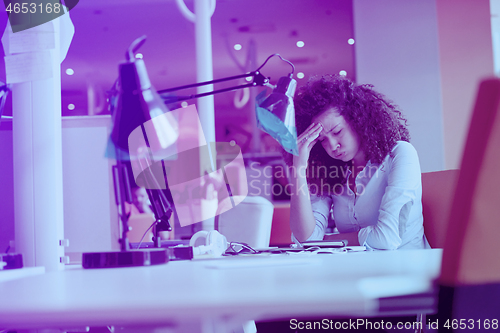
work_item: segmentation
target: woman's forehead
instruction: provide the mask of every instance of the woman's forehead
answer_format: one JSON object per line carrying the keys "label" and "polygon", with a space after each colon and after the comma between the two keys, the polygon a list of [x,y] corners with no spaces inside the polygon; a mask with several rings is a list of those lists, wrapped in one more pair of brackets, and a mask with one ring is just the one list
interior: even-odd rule
{"label": "woman's forehead", "polygon": [[318,122],[322,123],[323,126],[333,125],[334,126],[343,121],[344,117],[340,114],[337,108],[330,108],[322,112],[313,118],[313,122],[317,123]]}

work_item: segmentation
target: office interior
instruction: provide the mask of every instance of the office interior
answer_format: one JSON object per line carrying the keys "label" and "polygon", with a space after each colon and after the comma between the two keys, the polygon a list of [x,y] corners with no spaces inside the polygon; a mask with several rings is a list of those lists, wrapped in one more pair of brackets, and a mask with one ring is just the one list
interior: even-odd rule
{"label": "office interior", "polygon": [[[371,84],[401,107],[408,120],[412,143],[417,150],[423,174],[460,169],[480,82],[498,75],[500,71],[500,0],[322,0],[308,1],[253,0],[212,0],[216,5],[210,23],[213,79],[238,75],[257,69],[270,55],[278,53],[295,65],[294,77],[299,88],[316,75],[341,74],[358,83]],[[158,90],[185,85],[197,82],[197,67],[206,65],[198,59],[195,24],[183,15],[178,1],[140,0],[115,1],[84,0],[79,2],[69,13],[75,32],[60,68],[60,89],[62,136],[62,203],[63,239],[70,241],[63,251],[67,266],[78,265],[83,252],[119,250],[120,226],[111,171],[114,161],[105,155],[112,119],[109,110],[109,92],[118,76],[118,65],[125,61],[125,52],[133,40],[144,35],[148,38],[136,56],[144,60],[152,85]],[[273,137],[257,128],[252,100],[263,87],[219,93],[213,96],[213,133],[216,142],[233,142],[242,149],[248,183],[248,196],[263,197],[267,209],[272,211],[272,227],[267,246],[287,243],[290,233],[286,226],[289,216],[289,197],[282,192],[287,180],[272,173],[284,167],[281,147]],[[15,190],[13,155],[13,94],[7,98],[0,125],[0,212],[0,252],[16,251]],[[164,236],[170,240],[187,239],[199,230],[215,228],[211,221],[183,227],[176,225],[171,233]],[[289,65],[274,57],[261,70],[274,83],[289,72]],[[138,242],[150,220],[139,221],[132,237]],[[194,99],[170,106],[175,109],[198,104]],[[180,0],[192,12],[196,1]],[[6,66],[0,66],[0,79],[6,83]],[[0,26],[5,27],[9,18],[3,13]],[[446,230],[441,228],[439,238],[444,240]],[[201,120],[205,135],[210,127]],[[219,83],[223,89],[235,83]]]}

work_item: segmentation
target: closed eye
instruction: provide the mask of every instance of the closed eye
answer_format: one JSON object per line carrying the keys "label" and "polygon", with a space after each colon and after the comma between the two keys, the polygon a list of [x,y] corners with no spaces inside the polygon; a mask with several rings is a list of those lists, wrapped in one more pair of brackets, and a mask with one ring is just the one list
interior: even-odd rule
{"label": "closed eye", "polygon": [[[337,135],[341,133],[342,129],[338,130],[337,132],[333,132],[333,129],[331,130],[328,132],[327,131],[327,135],[328,133],[332,133],[333,135]],[[324,141],[326,137],[326,135],[322,137],[323,138],[318,141],[323,142],[324,142]]]}
{"label": "closed eye", "polygon": [[341,131],[342,133],[342,128],[340,129],[336,132],[332,131],[336,128],[333,128],[327,132],[320,140],[319,138],[319,142],[324,142],[328,133],[332,133],[334,135],[339,135]]}

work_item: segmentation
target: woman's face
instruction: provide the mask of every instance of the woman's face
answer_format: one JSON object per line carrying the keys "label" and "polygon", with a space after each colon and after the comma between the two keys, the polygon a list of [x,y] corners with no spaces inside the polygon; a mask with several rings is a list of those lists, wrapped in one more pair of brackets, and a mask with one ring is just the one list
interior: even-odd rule
{"label": "woman's face", "polygon": [[353,160],[355,164],[361,165],[364,161],[364,155],[360,148],[360,144],[358,136],[345,119],[338,111],[336,108],[329,108],[313,118],[313,123],[321,123],[323,128],[318,138],[318,140],[322,145],[326,152],[333,158],[347,162]]}

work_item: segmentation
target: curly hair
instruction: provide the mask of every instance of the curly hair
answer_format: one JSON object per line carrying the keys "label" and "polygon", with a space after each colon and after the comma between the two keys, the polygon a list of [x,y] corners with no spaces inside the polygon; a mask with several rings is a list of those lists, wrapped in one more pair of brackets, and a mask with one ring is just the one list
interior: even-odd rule
{"label": "curly hair", "polygon": [[[294,103],[296,114],[296,123],[298,136],[305,131],[315,117],[324,111],[334,106],[358,135],[360,142],[360,147],[363,151],[367,160],[379,165],[392,150],[398,141],[409,141],[410,137],[406,120],[397,106],[383,95],[373,90],[373,86],[365,84],[358,85],[343,76],[337,75],[325,75],[320,77],[314,77],[304,86],[299,89],[294,98]],[[334,159],[328,155],[321,144],[316,144],[311,151],[307,169],[318,169],[323,166],[331,170],[331,167],[340,168],[347,168],[351,166],[351,162],[344,162]],[[323,187],[326,183],[332,188],[337,184],[346,183],[342,171],[333,177],[317,172],[307,172],[307,183]],[[292,154],[284,157],[287,164],[291,165]]]}

